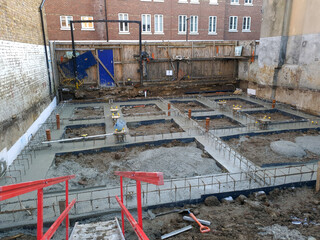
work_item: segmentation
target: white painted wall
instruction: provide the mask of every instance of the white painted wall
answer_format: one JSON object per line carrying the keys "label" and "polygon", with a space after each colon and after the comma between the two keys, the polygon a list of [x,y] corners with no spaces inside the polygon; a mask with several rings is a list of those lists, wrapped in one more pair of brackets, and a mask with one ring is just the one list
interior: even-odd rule
{"label": "white painted wall", "polygon": [[0,122],[9,119],[13,116],[20,113],[49,96],[49,90],[46,63],[43,45],[30,44],[24,43],[0,40],[0,118]]}

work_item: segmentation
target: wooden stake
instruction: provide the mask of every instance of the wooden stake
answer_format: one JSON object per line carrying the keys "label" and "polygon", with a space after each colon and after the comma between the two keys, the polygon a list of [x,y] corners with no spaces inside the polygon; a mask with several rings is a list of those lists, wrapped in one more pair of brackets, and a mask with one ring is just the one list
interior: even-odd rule
{"label": "wooden stake", "polygon": [[316,192],[319,192],[320,188],[320,160],[318,163],[317,173],[316,188]]}

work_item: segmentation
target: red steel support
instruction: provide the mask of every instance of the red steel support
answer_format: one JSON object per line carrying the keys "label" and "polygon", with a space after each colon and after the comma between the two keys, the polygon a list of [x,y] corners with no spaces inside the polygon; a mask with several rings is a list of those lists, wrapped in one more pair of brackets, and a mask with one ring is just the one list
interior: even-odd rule
{"label": "red steel support", "polygon": [[[123,192],[123,178],[124,177],[120,176],[120,186],[121,190],[120,188],[121,194],[121,199],[122,205],[124,201]],[[124,212],[125,211],[121,210],[122,224],[122,228],[123,236],[125,236],[124,221]]]}
{"label": "red steel support", "polygon": [[142,217],[142,213],[141,196],[141,183],[140,181],[136,181],[137,197],[137,205],[138,219],[138,223],[141,228],[142,230],[143,228]]}
{"label": "red steel support", "polygon": [[[68,239],[69,235],[69,228],[68,230],[69,226],[69,215],[67,214],[65,219],[66,233],[66,239]],[[69,206],[68,193],[68,181],[65,181],[66,185],[66,201],[65,205],[67,209],[68,204]]]}
{"label": "red steel support", "polygon": [[189,109],[188,112],[188,118],[191,119],[191,109]]}
{"label": "red steel support", "polygon": [[142,240],[149,240],[149,239],[139,225],[130,213],[126,208],[119,198],[116,195],[116,199],[120,206],[130,223],[133,229],[136,233],[139,239]]}
{"label": "red steel support", "polygon": [[[68,222],[69,218],[68,217],[68,213],[75,203],[76,199],[75,198],[69,206],[68,201],[68,180],[69,180],[75,177],[75,175],[68,176],[60,177],[48,179],[29,182],[21,183],[10,185],[4,186],[0,186],[0,201],[8,199],[21,195],[37,190],[37,240],[47,240],[51,238],[57,229],[64,219],[66,219],[66,239],[68,239],[68,226],[69,226]],[[66,208],[63,212],[45,234],[43,236],[43,188],[46,187],[66,181]]]}
{"label": "red steel support", "polygon": [[168,116],[172,115],[171,114],[170,109],[171,109],[171,105],[172,104],[168,103]]}
{"label": "red steel support", "polygon": [[[121,208],[122,222],[122,229],[123,235],[125,231],[124,228],[124,214],[125,214],[134,230],[139,238],[140,239],[148,239],[144,232],[143,231],[142,210],[141,187],[141,181],[157,185],[164,185],[163,174],[162,172],[118,172],[118,171],[114,174],[120,176],[120,181],[121,201],[116,195],[116,198]],[[131,179],[136,180],[137,196],[137,204],[138,220],[138,224],[129,212],[125,207],[123,203],[123,177],[126,177]]]}
{"label": "red steel support", "polygon": [[37,198],[37,240],[41,240],[41,239],[43,235],[43,189],[41,188],[42,189],[38,189]]}
{"label": "red steel support", "polygon": [[275,108],[276,100],[273,100],[272,103],[272,108],[274,109]]}

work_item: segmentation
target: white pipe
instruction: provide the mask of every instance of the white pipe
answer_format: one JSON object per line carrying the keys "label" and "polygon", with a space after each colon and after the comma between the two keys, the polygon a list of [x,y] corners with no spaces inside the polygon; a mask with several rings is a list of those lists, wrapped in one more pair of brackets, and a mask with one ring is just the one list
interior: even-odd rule
{"label": "white pipe", "polygon": [[69,142],[77,140],[82,140],[94,138],[100,137],[109,136],[113,135],[115,133],[107,133],[109,134],[96,135],[84,137],[79,137],[75,138],[65,139],[55,140],[42,142],[42,144],[58,143],[61,142]]}

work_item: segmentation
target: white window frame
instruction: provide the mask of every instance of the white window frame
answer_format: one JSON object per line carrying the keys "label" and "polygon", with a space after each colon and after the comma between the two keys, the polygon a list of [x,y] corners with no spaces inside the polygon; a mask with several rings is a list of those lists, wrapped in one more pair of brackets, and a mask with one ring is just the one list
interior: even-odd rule
{"label": "white window frame", "polygon": [[[94,24],[93,22],[91,23],[81,23],[81,30],[89,31],[93,31],[95,30],[94,28]],[[81,20],[93,20],[93,16],[81,16]],[[92,26],[89,26],[89,24],[92,24]]]}
{"label": "white window frame", "polygon": [[[60,30],[71,30],[70,23],[70,21],[73,21],[73,16],[60,16]],[[63,26],[62,23],[63,20],[67,23],[66,26]],[[73,30],[74,28],[74,23],[73,25]]]}
{"label": "white window frame", "polygon": [[154,33],[157,34],[163,34],[163,15],[161,14],[155,14],[154,17]]}
{"label": "white window frame", "polygon": [[209,4],[214,5],[219,5],[218,2],[218,0],[210,0],[209,3]]}
{"label": "white window frame", "polygon": [[[142,33],[145,34],[151,34],[151,14],[143,14],[141,15],[142,29]],[[146,26],[146,30],[144,30],[143,29],[144,23]],[[148,29],[148,25],[150,26],[150,30],[147,30]],[[150,23],[148,23],[148,19],[150,19]]]}
{"label": "white window frame", "polygon": [[[208,33],[210,35],[215,35],[218,33],[216,32],[217,26],[217,16],[209,16],[209,20]],[[212,25],[210,28],[210,23],[212,23]],[[211,32],[210,30],[211,27]]]}
{"label": "white window frame", "polygon": [[[179,15],[178,18],[178,34],[186,34],[187,28],[186,29],[187,23],[187,15]],[[182,18],[181,25],[180,22],[180,16]],[[180,24],[181,26],[181,31],[180,28]]]}
{"label": "white window frame", "polygon": [[[229,32],[238,32],[237,28],[238,26],[238,16],[230,16],[229,19]],[[232,20],[232,27],[231,24],[231,18]],[[230,27],[231,25],[231,29]]]}
{"label": "white window frame", "polygon": [[244,5],[247,6],[252,6],[253,4],[253,0],[244,0]]}
{"label": "white window frame", "polygon": [[[119,23],[119,34],[130,34],[129,25],[129,23],[124,23]],[[118,13],[118,20],[129,20],[129,14],[127,13]],[[122,27],[123,30],[121,30],[121,25]],[[127,30],[126,28],[126,24],[127,24]],[[126,15],[126,19],[124,18]]]}
{"label": "white window frame", "polygon": [[190,0],[190,4],[200,4],[199,0]]}
{"label": "white window frame", "polygon": [[198,34],[198,29],[199,17],[195,15],[191,15],[193,16],[190,16],[190,32],[191,36],[193,34]]}
{"label": "white window frame", "polygon": [[242,28],[242,32],[251,32],[251,17],[249,16],[245,16],[244,18],[243,16]]}
{"label": "white window frame", "polygon": [[240,5],[239,0],[230,0],[230,5]]}

